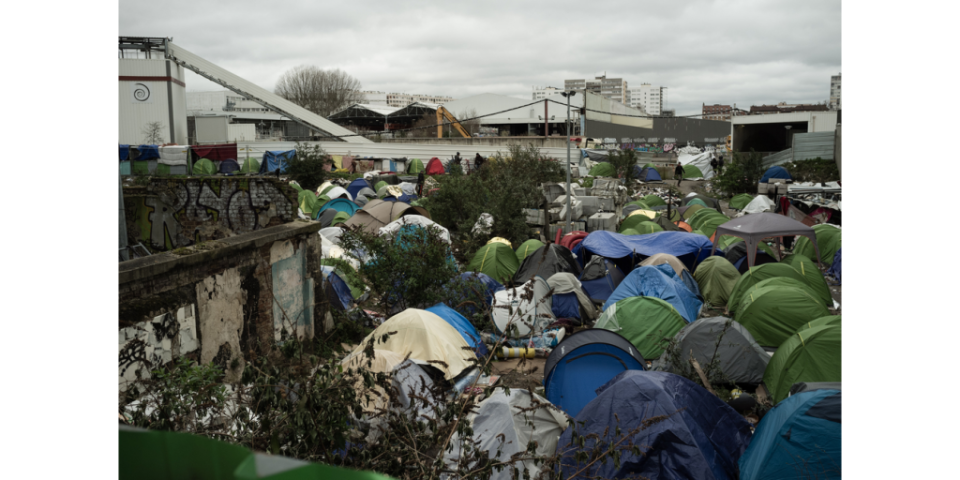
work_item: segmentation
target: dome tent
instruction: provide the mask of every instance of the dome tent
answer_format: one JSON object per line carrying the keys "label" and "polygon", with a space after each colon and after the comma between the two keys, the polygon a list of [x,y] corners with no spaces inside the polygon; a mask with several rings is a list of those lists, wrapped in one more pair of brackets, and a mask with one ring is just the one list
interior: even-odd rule
{"label": "dome tent", "polygon": [[589,172],[587,176],[598,177],[615,177],[616,173],[615,169],[613,165],[607,162],[600,162],[593,166]]}
{"label": "dome tent", "polygon": [[596,396],[596,389],[625,370],[643,370],[645,362],[643,358],[629,341],[616,333],[601,329],[586,329],[566,337],[550,352],[544,366],[544,381],[545,395],[549,401],[573,417]]}
{"label": "dome tent", "polygon": [[519,246],[517,248],[515,252],[517,257],[518,262],[522,263],[524,259],[528,256],[532,254],[540,248],[545,245],[537,239],[529,239],[524,242]]}
{"label": "dome tent", "polygon": [[792,177],[788,171],[784,167],[780,166],[773,166],[768,168],[761,178],[759,183],[767,183],[771,179],[783,179],[792,180]]}
{"label": "dome tent", "polygon": [[657,195],[651,194],[644,196],[641,200],[649,207],[654,207],[664,205],[667,203],[660,197]]}
{"label": "dome tent", "polygon": [[553,275],[547,279],[548,286],[553,290],[552,311],[556,318],[574,318],[582,322],[596,320],[598,313],[593,303],[582,289],[580,281],[571,273],[561,272]]}
{"label": "dome tent", "polygon": [[644,358],[658,358],[663,352],[663,347],[659,341],[664,338],[671,338],[684,327],[688,324],[670,304],[658,298],[652,297],[630,297],[609,305],[596,322],[594,329],[601,329],[608,330],[618,333],[631,342]]}
{"label": "dome tent", "polygon": [[434,157],[428,163],[425,170],[425,175],[441,175],[445,173],[444,165],[438,158]]}
{"label": "dome tent", "polygon": [[[813,227],[816,239],[816,243],[812,244],[807,238],[798,238],[793,250],[795,254],[801,254],[806,256],[811,259],[815,259],[819,258],[820,263],[827,266],[832,266],[836,252],[841,248],[841,229],[831,224],[820,224]],[[817,249],[819,249],[819,257],[817,254]]]}
{"label": "dome tent", "polygon": [[758,288],[745,295],[735,319],[747,328],[761,346],[777,348],[801,326],[808,321],[829,315],[828,311],[807,288],[771,285]]}
{"label": "dome tent", "polygon": [[594,256],[585,266],[579,278],[583,290],[594,303],[602,303],[606,301],[613,292],[620,284],[625,276],[615,264],[611,261],[599,256]]}
{"label": "dome tent", "polygon": [[799,382],[841,382],[842,365],[841,346],[842,334],[840,325],[823,325],[797,332],[781,344],[770,360],[763,377],[763,381],[775,405],[788,396],[791,386]]}
{"label": "dome tent", "polygon": [[[741,241],[733,241],[725,250],[725,257],[741,274],[745,274],[749,269],[747,257],[747,244],[741,240],[737,239]],[[777,258],[771,254],[767,253],[766,248],[770,248],[764,243],[760,243],[761,247],[757,250],[753,266],[755,267],[771,263],[778,263]],[[726,235],[725,238],[731,238]]]}
{"label": "dome tent", "polygon": [[424,171],[424,165],[420,159],[412,159],[407,169],[407,175],[416,175],[422,171]]}
{"label": "dome tent", "polygon": [[546,326],[554,322],[555,318],[552,312],[552,297],[548,283],[541,277],[537,276],[527,282],[514,288],[506,288],[495,293],[491,316],[494,324],[500,333],[511,338],[522,338],[542,332]]}
{"label": "dome tent", "polygon": [[570,250],[557,244],[551,244],[541,247],[525,258],[517,270],[513,279],[516,284],[524,283],[537,276],[546,279],[557,273],[564,272],[572,273],[577,276],[582,272],[580,267]]}
{"label": "dome tent", "polygon": [[734,197],[730,199],[729,204],[731,209],[741,210],[754,199],[753,195],[745,193],[734,196]]}
{"label": "dome tent", "polygon": [[240,173],[247,174],[258,174],[260,166],[258,161],[253,158],[247,157],[244,161],[240,169]]}
{"label": "dome tent", "polygon": [[[609,442],[617,429],[629,430],[628,426],[647,425],[629,439],[635,445],[642,446],[640,456],[624,450],[619,461],[597,462],[580,474],[585,478],[714,479],[738,479],[738,464],[751,442],[750,424],[732,408],[714,395],[690,380],[670,373],[629,370],[619,374],[597,390],[597,396],[576,415],[574,420],[579,425],[577,434],[586,437],[584,447],[589,451],[599,442]],[[574,428],[570,427],[559,437],[557,454],[562,458],[562,473],[566,479],[587,466],[573,458],[575,450],[571,448]],[[660,418],[658,422],[648,423],[652,418]]]}
{"label": "dome tent", "polygon": [[489,354],[487,346],[482,342],[480,333],[476,329],[468,320],[455,310],[442,303],[439,303],[426,309],[426,311],[433,313],[442,318],[457,330],[462,335],[464,339],[474,350],[478,356],[485,356]]}
{"label": "dome tent", "polygon": [[192,175],[215,175],[217,172],[217,167],[214,162],[206,158],[202,158],[193,164]]}
{"label": "dome tent", "polygon": [[466,269],[469,271],[483,273],[500,283],[505,284],[513,280],[515,274],[520,266],[515,253],[510,246],[497,242],[492,242],[478,249],[471,260]]}
{"label": "dome tent", "polygon": [[797,330],[798,333],[808,329],[817,327],[822,326],[841,326],[841,315],[831,315],[824,317],[818,318],[806,323]]}
{"label": "dome tent", "polygon": [[790,266],[799,273],[808,287],[814,292],[824,305],[830,307],[833,305],[833,301],[828,284],[823,274],[817,267],[816,263],[802,254],[795,254],[787,256],[781,263]]}
{"label": "dome tent", "polygon": [[364,189],[372,189],[372,185],[366,180],[362,178],[358,178],[353,180],[346,189],[352,199],[355,199],[360,191]]}
{"label": "dome tent", "polygon": [[388,393],[378,386],[368,389],[364,387],[362,378],[358,377],[361,371],[367,371],[373,373],[392,373],[391,382],[397,393],[401,409],[409,410],[416,416],[426,415],[432,418],[432,411],[425,405],[410,400],[423,388],[429,389],[433,387],[434,383],[428,373],[420,366],[410,360],[404,360],[404,356],[388,350],[374,349],[372,359],[361,353],[350,355],[340,362],[346,375],[356,376],[355,389],[368,395],[361,395],[361,404],[365,413],[374,414],[388,406]]}
{"label": "dome tent", "polygon": [[684,327],[675,337],[680,358],[681,365],[674,364],[675,359],[669,358],[669,352],[664,352],[655,364],[655,369],[674,373],[688,372],[691,368],[687,360],[692,350],[695,359],[702,365],[707,365],[715,359],[720,361],[719,369],[729,381],[741,385],[745,384],[758,385],[763,379],[770,357],[756,342],[748,330],[737,322],[725,317],[712,317],[700,319]]}
{"label": "dome tent", "polygon": [[655,266],[642,266],[629,273],[620,285],[610,296],[605,304],[605,310],[611,307],[614,303],[626,298],[643,296],[656,298],[667,301],[686,322],[691,322],[697,319],[702,307],[702,302],[695,293],[691,291],[675,273],[672,267],[668,263]]}
{"label": "dome tent", "polygon": [[658,253],[643,260],[640,264],[640,266],[655,266],[663,264],[668,264],[678,276],[682,276],[682,272],[687,271],[686,266],[678,259],[672,255],[662,253]]}
{"label": "dome tent", "polygon": [[743,293],[750,289],[759,282],[776,277],[783,277],[795,279],[802,283],[806,282],[803,276],[798,271],[787,265],[780,263],[775,263],[756,266],[750,269],[739,278],[734,285],[729,297],[727,304],[727,310],[731,312],[736,312],[738,311]]}
{"label": "dome tent", "polygon": [[721,257],[710,257],[701,262],[694,273],[694,277],[706,302],[717,307],[726,305],[735,286],[741,275],[729,261]]}

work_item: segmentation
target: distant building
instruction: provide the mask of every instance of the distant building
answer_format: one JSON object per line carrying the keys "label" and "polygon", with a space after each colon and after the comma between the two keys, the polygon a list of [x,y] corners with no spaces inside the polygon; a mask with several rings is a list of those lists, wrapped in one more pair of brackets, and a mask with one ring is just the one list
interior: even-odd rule
{"label": "distant building", "polygon": [[537,100],[543,99],[549,96],[558,94],[564,91],[563,89],[548,86],[544,87],[533,86],[532,99]]}
{"label": "distant building", "polygon": [[663,109],[660,116],[665,117],[675,117],[677,112],[673,109]]}
{"label": "distant building", "polygon": [[363,99],[362,103],[370,105],[377,105],[386,106],[388,105],[387,98],[387,94],[383,92],[371,91],[362,91]]}
{"label": "distant building", "polygon": [[837,110],[841,109],[841,75],[839,74],[835,76],[831,76],[831,83],[830,90],[829,105],[831,109]]}
{"label": "distant building", "polygon": [[400,108],[404,107],[415,102],[441,105],[455,100],[451,97],[431,95],[419,94],[393,93],[388,93],[386,96],[386,105],[388,106]]}
{"label": "distant building", "polygon": [[722,105],[716,104],[709,106],[702,104],[702,119],[709,120],[713,120],[730,121],[733,111],[733,107],[729,105]]}
{"label": "distant building", "polygon": [[750,106],[749,115],[760,115],[799,112],[825,112],[831,109],[825,104],[787,104],[783,101],[775,105]]}
{"label": "distant building", "polygon": [[225,112],[269,112],[271,111],[259,103],[246,99],[233,91],[223,90],[224,91],[202,92],[186,92],[186,101],[188,116],[194,116],[200,114],[205,114]]}
{"label": "distant building", "polygon": [[648,83],[643,83],[637,88],[629,90],[629,99],[626,103],[632,107],[644,109],[649,115],[659,116],[663,113],[664,100],[663,87],[658,86],[654,86]]}
{"label": "distant building", "polygon": [[604,97],[625,104],[629,104],[628,83],[621,78],[608,78],[604,75],[591,80],[583,79],[569,79],[564,81],[564,90],[588,91],[599,94]]}

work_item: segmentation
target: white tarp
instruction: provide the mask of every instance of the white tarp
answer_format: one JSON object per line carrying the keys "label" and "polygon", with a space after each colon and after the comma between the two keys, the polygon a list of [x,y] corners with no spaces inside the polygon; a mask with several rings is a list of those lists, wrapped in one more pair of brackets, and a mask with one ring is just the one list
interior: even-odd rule
{"label": "white tarp", "polygon": [[[508,325],[515,325],[517,330],[515,335],[509,335],[518,338],[526,337],[532,333],[539,334],[544,328],[555,320],[552,310],[552,296],[548,295],[550,288],[547,282],[541,277],[538,276],[515,288],[508,288],[495,293],[494,298],[492,316],[494,323],[500,331],[506,335]],[[522,298],[529,288],[533,288],[533,295],[529,300]]]}
{"label": "white tarp", "polygon": [[407,195],[416,195],[416,189],[417,185],[413,183],[405,182],[401,182],[399,186],[400,186],[402,192]]}
{"label": "white tarp", "polygon": [[759,195],[745,206],[742,212],[744,214],[752,214],[766,212],[772,212],[775,207],[775,203],[765,195]]}
{"label": "white tarp", "polygon": [[332,200],[338,198],[346,198],[352,201],[353,199],[352,195],[344,188],[339,186],[336,186],[324,193],[324,194]]}
{"label": "white tarp", "polygon": [[711,179],[714,175],[714,171],[710,163],[714,159],[714,154],[711,152],[706,152],[704,153],[697,153],[696,155],[684,154],[680,154],[678,157],[678,162],[682,165],[693,165],[699,168],[704,176],[701,178],[693,178],[688,180]]}
{"label": "white tarp", "polygon": [[421,215],[406,215],[380,228],[379,233],[381,236],[390,235],[395,235],[403,225],[416,225],[425,228],[435,228],[439,230],[441,238],[447,243],[451,243],[450,234],[448,230],[435,222]]}
{"label": "white tarp", "polygon": [[492,228],[494,220],[491,214],[486,213],[482,213],[472,230],[473,234],[489,234],[491,228]]}
{"label": "white tarp", "polygon": [[169,165],[182,165],[186,166],[190,147],[182,145],[174,145],[172,146],[162,146],[158,148],[160,157],[157,163]]}

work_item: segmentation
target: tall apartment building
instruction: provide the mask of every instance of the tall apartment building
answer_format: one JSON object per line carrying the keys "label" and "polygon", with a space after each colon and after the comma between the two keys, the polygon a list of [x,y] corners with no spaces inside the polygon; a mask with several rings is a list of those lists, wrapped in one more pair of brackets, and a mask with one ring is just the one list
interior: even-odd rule
{"label": "tall apartment building", "polygon": [[636,108],[641,108],[649,114],[658,116],[662,114],[663,110],[664,95],[663,94],[664,87],[656,86],[646,83],[642,83],[640,87],[629,90],[629,106]]}
{"label": "tall apartment building", "polygon": [[841,107],[841,75],[839,74],[836,76],[831,76],[831,81],[829,103],[831,109],[839,110]]}
{"label": "tall apartment building", "polygon": [[606,98],[620,102],[626,105],[629,101],[628,88],[628,83],[621,78],[608,78],[604,75],[591,80],[583,79],[569,79],[564,81],[564,90],[588,91],[599,94]]}
{"label": "tall apartment building", "polygon": [[533,86],[532,99],[535,100],[543,99],[552,95],[556,95],[564,91],[563,89],[548,86],[546,87]]}

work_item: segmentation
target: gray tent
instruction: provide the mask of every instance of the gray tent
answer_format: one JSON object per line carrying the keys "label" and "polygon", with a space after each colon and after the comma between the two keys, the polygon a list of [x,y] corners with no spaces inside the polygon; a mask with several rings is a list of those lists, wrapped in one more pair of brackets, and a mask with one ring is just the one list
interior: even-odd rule
{"label": "gray tent", "polygon": [[354,201],[357,205],[362,207],[366,205],[370,200],[378,198],[377,193],[373,189],[369,188],[364,188],[357,192],[357,195]]}
{"label": "gray tent", "polygon": [[574,293],[576,296],[580,305],[584,323],[595,320],[598,316],[596,309],[592,301],[583,290],[580,282],[574,274],[564,272],[560,272],[553,275],[546,280],[555,295],[562,294]]}
{"label": "gray tent", "polygon": [[[780,237],[798,235],[807,237],[815,245],[819,266],[819,249],[817,245],[815,232],[812,227],[807,226],[786,216],[768,212],[748,215],[728,221],[717,227],[715,238],[720,239],[723,235],[727,235],[742,238],[747,246],[748,267],[752,267],[755,261],[757,246],[763,239],[775,237],[777,242],[777,251],[779,251]],[[711,253],[713,255],[716,249],[716,243],[714,243]]]}
{"label": "gray tent", "polygon": [[320,213],[317,219],[321,224],[321,227],[324,228],[330,227],[336,214],[340,212],[333,208],[328,208]]}
{"label": "gray tent", "polygon": [[[756,342],[748,330],[737,322],[724,317],[701,318],[686,326],[677,333],[675,338],[679,345],[682,365],[676,366],[668,356],[668,351],[664,352],[654,365],[654,369],[675,373],[692,370],[688,360],[692,349],[694,357],[701,366],[709,364],[714,356],[714,351],[720,362],[720,369],[732,383],[757,385],[761,382],[767,365],[771,358]],[[726,326],[726,330],[718,346],[717,339]]]}

